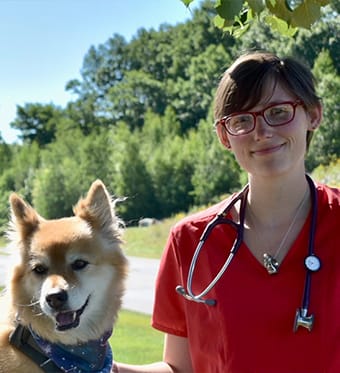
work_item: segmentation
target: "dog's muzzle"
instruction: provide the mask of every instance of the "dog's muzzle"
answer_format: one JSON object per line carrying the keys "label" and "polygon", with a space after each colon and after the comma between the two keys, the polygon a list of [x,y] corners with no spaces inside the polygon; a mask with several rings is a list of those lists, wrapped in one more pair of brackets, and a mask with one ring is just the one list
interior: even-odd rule
{"label": "dog's muzzle", "polygon": [[80,324],[80,318],[83,313],[89,302],[90,296],[88,297],[86,301],[80,309],[76,310],[65,310],[65,305],[68,299],[68,295],[66,291],[62,290],[57,292],[48,294],[46,297],[46,301],[50,308],[54,311],[56,324],[56,329],[59,331],[63,331],[75,328]]}

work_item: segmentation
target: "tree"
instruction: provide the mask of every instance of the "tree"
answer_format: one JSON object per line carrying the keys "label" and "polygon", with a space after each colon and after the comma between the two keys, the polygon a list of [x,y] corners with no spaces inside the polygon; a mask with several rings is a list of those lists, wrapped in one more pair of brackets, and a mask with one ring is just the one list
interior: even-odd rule
{"label": "tree", "polygon": [[123,36],[114,33],[113,37],[109,38],[104,44],[100,44],[97,48],[92,45],[84,58],[83,65],[81,71],[82,81],[76,80],[75,79],[68,82],[65,89],[74,92],[72,93],[78,94],[81,99],[86,99],[90,95],[100,99],[104,97],[106,93],[115,83],[120,81],[123,79],[125,72],[128,68],[128,62],[126,58],[126,51],[127,43]]}
{"label": "tree", "polygon": [[21,131],[19,138],[26,142],[31,143],[35,141],[41,146],[43,146],[54,141],[58,123],[63,114],[62,109],[52,104],[28,103],[23,106],[17,106],[17,118],[9,125],[13,128]]}
{"label": "tree", "polygon": [[65,216],[69,216],[72,212],[72,207],[79,197],[86,192],[93,181],[98,178],[108,185],[108,175],[111,166],[108,161],[110,151],[109,142],[109,137],[105,129],[86,136],[77,128],[68,127],[66,123],[58,128],[55,142],[45,147],[41,153],[41,162],[35,173],[33,189],[33,198],[34,204],[41,213],[47,218],[53,218]]}
{"label": "tree", "polygon": [[340,34],[340,17],[338,13],[332,12],[325,13],[325,22],[319,22],[314,25],[312,33],[307,30],[299,30],[292,46],[292,54],[307,61],[312,66],[314,65],[314,61],[318,58],[319,54],[327,50],[334,66],[336,70],[332,72],[338,74],[340,73],[340,39],[336,36]]}
{"label": "tree", "polygon": [[0,135],[0,176],[5,170],[5,169],[9,167],[11,158],[12,157],[11,150],[12,149],[10,145],[6,144],[1,135],[1,132]]}
{"label": "tree", "polygon": [[125,123],[121,122],[113,129],[110,137],[111,141],[111,153],[109,157],[109,162],[111,169],[109,172],[110,186],[117,197],[125,199],[124,203],[118,204],[117,211],[128,224],[136,224],[140,218],[147,216],[158,216],[159,213],[158,202],[154,192],[151,178],[142,157],[142,149],[140,146],[140,134],[138,130],[131,130]]}
{"label": "tree", "polygon": [[180,120],[183,132],[187,131],[189,128],[196,127],[201,119],[205,118],[209,109],[213,95],[213,92],[217,85],[224,68],[230,63],[231,59],[230,55],[221,44],[209,46],[197,56],[192,56],[191,60],[185,71],[185,77],[178,77],[176,81],[169,83],[168,89],[169,95],[172,99],[168,105],[173,108]]}
{"label": "tree", "polygon": [[15,191],[23,196],[27,201],[31,201],[31,197],[32,183],[36,169],[39,163],[39,156],[40,152],[36,143],[31,144],[13,145],[0,144],[0,164],[1,168],[0,177],[0,234],[5,230],[9,214],[9,206],[8,199],[10,192]]}
{"label": "tree", "polygon": [[[299,29],[293,37],[280,34],[263,21],[269,16],[268,4],[283,4],[284,0],[257,1],[266,7],[250,21],[250,7],[241,22],[249,21],[248,31],[238,38],[215,26],[212,19],[216,13],[212,1],[204,0],[187,22],[173,26],[163,24],[158,31],[141,29],[128,44],[120,35],[114,35],[97,47],[91,47],[83,60],[81,79],[68,82],[67,88],[75,93],[76,99],[70,102],[62,109],[50,104],[28,104],[19,108],[15,124],[22,132],[23,144],[7,145],[0,141],[0,211],[0,223],[6,219],[9,190],[16,190],[36,206],[47,218],[71,214],[71,207],[96,177],[102,179],[116,197],[128,197],[125,202],[117,205],[117,209],[125,220],[135,222],[142,216],[164,217],[179,211],[188,210],[193,204],[210,203],[239,187],[245,180],[232,155],[219,144],[212,126],[211,100],[221,75],[235,57],[249,49],[273,50],[280,55],[293,55],[311,66],[319,82],[318,94],[322,99],[325,113],[323,123],[316,133],[307,160],[308,172],[320,164],[325,165],[339,157],[339,73],[340,69],[339,22],[339,0],[332,0],[332,7],[322,9],[322,18],[313,25],[312,30]],[[248,1],[249,7],[254,5],[256,1]],[[240,0],[243,5],[246,12],[246,3]]]}
{"label": "tree", "polygon": [[322,51],[316,60],[313,71],[318,83],[318,94],[321,99],[322,104],[324,108],[324,113],[322,122],[320,128],[315,132],[307,160],[308,169],[312,169],[319,165],[326,165],[340,158],[340,108],[339,104],[340,78],[336,73],[329,51]]}
{"label": "tree", "polygon": [[107,96],[106,107],[102,109],[107,113],[106,115],[116,121],[123,121],[128,124],[132,129],[143,126],[144,121],[144,115],[147,110],[150,109],[156,113],[162,114],[164,112],[166,104],[166,98],[164,94],[164,88],[162,83],[156,80],[150,75],[142,71],[133,70],[126,73],[124,78],[120,83],[113,86],[109,91]]}
{"label": "tree", "polygon": [[219,198],[223,194],[229,193],[240,187],[240,169],[232,154],[225,149],[219,142],[212,123],[212,115],[208,115],[211,120],[204,120],[200,121],[197,131],[191,131],[188,139],[191,149],[191,158],[195,159],[194,166],[194,170],[191,176],[193,187],[192,195],[194,199],[194,203],[199,205],[211,203],[216,197]]}

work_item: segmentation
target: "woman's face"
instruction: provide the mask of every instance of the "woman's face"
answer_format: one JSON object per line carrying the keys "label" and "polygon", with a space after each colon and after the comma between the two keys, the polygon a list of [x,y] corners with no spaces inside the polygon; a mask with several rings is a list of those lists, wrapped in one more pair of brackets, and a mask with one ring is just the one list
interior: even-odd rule
{"label": "woman's face", "polygon": [[[293,120],[287,124],[281,126],[273,127],[267,124],[262,116],[257,116],[254,130],[249,133],[237,136],[230,135],[219,124],[217,129],[221,142],[233,152],[240,166],[253,176],[270,176],[272,177],[295,170],[304,171],[304,160],[306,149],[306,136],[307,130],[314,130],[319,124],[321,117],[321,108],[316,108],[307,112],[302,105],[298,105],[295,112],[295,116]],[[277,84],[274,89],[267,89],[268,94],[264,94],[258,105],[248,110],[250,112],[256,112],[261,110],[272,104],[288,101],[295,102],[296,97],[282,88],[281,84]]]}

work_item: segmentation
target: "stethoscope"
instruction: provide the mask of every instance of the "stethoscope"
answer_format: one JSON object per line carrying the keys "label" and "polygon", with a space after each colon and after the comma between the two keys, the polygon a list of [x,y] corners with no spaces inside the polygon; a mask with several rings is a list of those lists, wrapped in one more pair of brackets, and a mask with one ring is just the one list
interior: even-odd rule
{"label": "stethoscope", "polygon": [[[239,193],[234,196],[225,208],[221,211],[208,223],[201,236],[198,244],[195,250],[189,269],[187,283],[187,289],[180,285],[175,288],[177,292],[188,300],[212,306],[216,306],[217,300],[204,297],[207,295],[220,279],[229,266],[231,262],[241,245],[243,240],[245,215],[249,185],[246,185]],[[225,262],[215,277],[205,289],[200,294],[194,294],[192,288],[192,283],[197,260],[202,249],[213,229],[220,224],[228,224],[234,227],[237,231],[237,235],[227,258]],[[314,246],[317,216],[317,191],[313,181],[307,174],[306,177],[311,192],[312,212],[312,219],[310,228],[308,248],[308,254],[305,259],[304,263],[306,270],[306,274],[302,302],[301,307],[297,308],[293,327],[294,333],[301,326],[311,331],[314,323],[314,314],[308,314],[308,310],[310,302],[311,284],[311,277],[312,273],[318,271],[321,266],[321,262],[314,252]],[[227,217],[230,211],[239,200],[240,202],[240,210],[239,223],[237,223]]]}

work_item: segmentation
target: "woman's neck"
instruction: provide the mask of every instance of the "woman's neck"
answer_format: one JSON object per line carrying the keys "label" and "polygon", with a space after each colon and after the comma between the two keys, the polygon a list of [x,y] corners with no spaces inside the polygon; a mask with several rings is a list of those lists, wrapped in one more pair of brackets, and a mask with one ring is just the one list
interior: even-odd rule
{"label": "woman's neck", "polygon": [[[305,175],[302,173],[293,179],[291,176],[272,178],[256,177],[252,175],[249,176],[249,184],[248,203],[252,212],[258,221],[260,225],[269,227],[284,224],[291,219],[304,196],[309,192],[309,187]],[[309,209],[309,203],[306,203],[305,211]]]}

